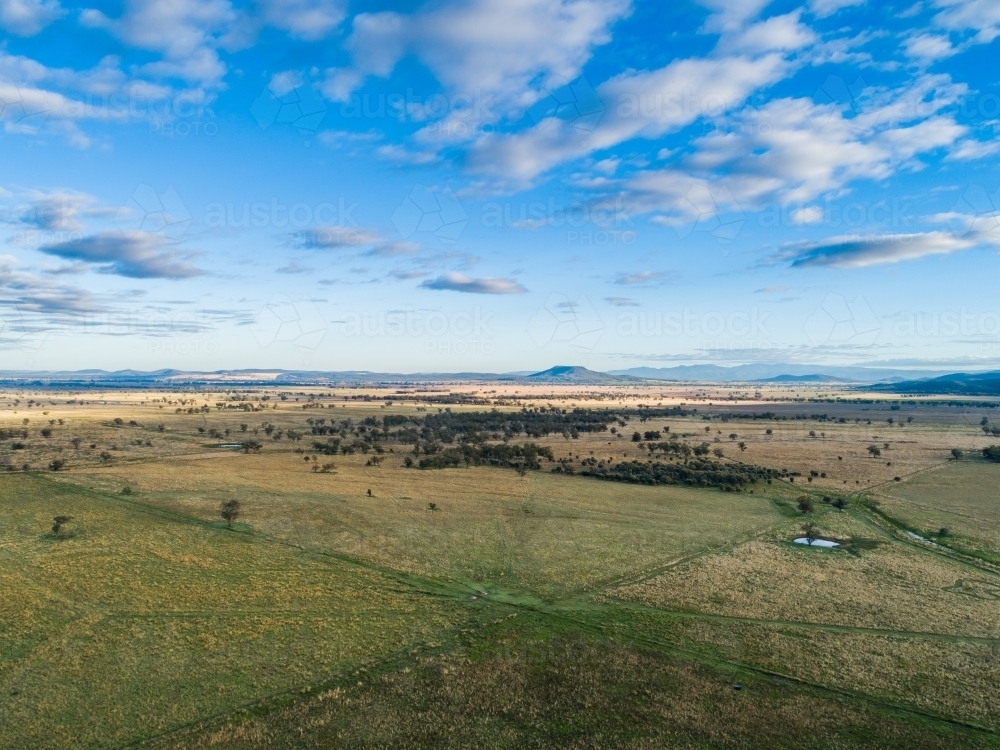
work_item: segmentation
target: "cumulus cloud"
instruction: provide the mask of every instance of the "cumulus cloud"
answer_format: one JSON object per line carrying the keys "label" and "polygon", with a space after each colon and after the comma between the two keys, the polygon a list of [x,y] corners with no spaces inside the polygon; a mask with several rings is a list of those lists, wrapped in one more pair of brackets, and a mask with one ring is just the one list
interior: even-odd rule
{"label": "cumulus cloud", "polygon": [[741,55],[719,58],[695,58],[679,60],[652,71],[628,71],[612,78],[597,87],[597,94],[603,104],[604,114],[591,132],[579,134],[571,122],[553,117],[544,119],[533,128],[513,134],[489,134],[480,138],[469,151],[469,164],[476,171],[500,175],[516,181],[528,182],[560,164],[637,138],[654,139],[682,129],[706,115],[718,116],[725,108],[738,106],[757,88],[774,83],[785,75],[787,67],[782,55],[775,53],[758,58]]}
{"label": "cumulus cloud", "polygon": [[[706,209],[688,196],[707,192],[713,196],[712,212],[758,207],[768,202],[801,204],[845,189],[853,180],[884,180],[902,169],[920,168],[918,157],[943,148],[961,154],[969,151],[968,128],[954,121],[953,112],[943,113],[961,99],[967,89],[952,83],[947,76],[922,76],[910,87],[896,91],[856,111],[838,103],[818,104],[808,99],[776,99],[757,109],[744,108],[730,116],[719,129],[692,142],[692,151],[669,168],[638,171],[624,182],[626,193],[638,212],[663,210],[680,220],[696,220]],[[813,223],[818,217],[815,207],[795,211],[795,223]],[[916,119],[908,102],[922,101],[922,119]]]}
{"label": "cumulus cloud", "polygon": [[21,36],[32,36],[36,34],[53,21],[64,15],[65,11],[61,7],[58,0],[0,0],[0,26],[9,32]]}
{"label": "cumulus cloud", "polygon": [[975,31],[974,41],[988,44],[1000,35],[1000,5],[994,0],[935,0],[934,6],[942,10],[933,18],[937,26],[950,31],[964,32]]}
{"label": "cumulus cloud", "polygon": [[870,238],[846,236],[836,237],[817,242],[799,244],[788,247],[781,256],[790,261],[793,267],[823,267],[847,269],[894,263],[935,255],[945,255],[970,248],[978,243],[973,237],[960,237],[944,232],[919,233],[887,235]]}
{"label": "cumulus cloud", "polygon": [[461,273],[447,273],[441,276],[423,282],[420,286],[427,289],[442,290],[481,294],[521,294],[528,291],[516,281],[510,279],[491,277],[473,278]]}
{"label": "cumulus cloud", "polygon": [[157,235],[141,232],[124,233],[118,232],[104,232],[66,242],[42,246],[39,250],[44,253],[72,261],[80,261],[95,265],[100,272],[135,278],[146,279],[150,278],[181,279],[200,275],[204,272],[186,261],[178,259],[173,251],[164,249],[164,240]]}
{"label": "cumulus cloud", "polygon": [[846,7],[863,5],[866,0],[811,0],[809,4],[810,10],[818,17],[822,18],[827,17]]}
{"label": "cumulus cloud", "polygon": [[328,71],[325,93],[333,99],[344,100],[370,75],[387,77],[406,54],[414,54],[452,94],[482,94],[490,99],[484,107],[488,117],[528,108],[544,91],[577,77],[595,46],[610,42],[610,25],[630,12],[630,0],[446,0],[424,5],[409,15],[392,11],[355,15],[347,45],[352,57],[352,67]]}
{"label": "cumulus cloud", "polygon": [[346,11],[346,0],[262,0],[261,5],[262,18],[269,24],[286,31],[292,36],[308,41],[314,41],[325,37],[343,21]]}
{"label": "cumulus cloud", "polygon": [[89,8],[81,12],[80,21],[84,26],[105,29],[122,41],[134,47],[160,53],[163,59],[146,64],[143,69],[157,76],[179,79],[208,86],[218,86],[227,69],[216,51],[222,42],[221,38],[238,17],[228,0],[127,0],[122,15],[114,20],[99,10]]}
{"label": "cumulus cloud", "polygon": [[957,52],[946,35],[925,33],[915,35],[907,39],[904,44],[907,54],[912,58],[916,58],[926,62],[930,62],[951,56]]}

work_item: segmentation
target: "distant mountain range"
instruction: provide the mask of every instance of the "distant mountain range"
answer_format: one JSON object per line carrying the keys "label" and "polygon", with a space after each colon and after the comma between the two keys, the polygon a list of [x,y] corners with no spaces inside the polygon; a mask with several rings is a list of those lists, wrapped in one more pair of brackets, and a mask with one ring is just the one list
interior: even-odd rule
{"label": "distant mountain range", "polygon": [[762,363],[725,367],[717,365],[684,365],[658,368],[640,367],[609,371],[609,374],[647,379],[666,380],[721,382],[751,382],[856,383],[860,384],[922,379],[942,375],[941,370],[916,370],[846,366],[797,365],[778,363]]}
{"label": "distant mountain range", "polygon": [[730,382],[788,384],[841,384],[868,385],[885,392],[908,393],[982,395],[1000,395],[1000,372],[943,374],[929,371],[855,367],[834,367],[770,364],[730,366],[690,365],[661,368],[639,367],[602,373],[578,366],[558,366],[539,372],[480,373],[476,372],[442,373],[385,373],[365,371],[309,371],[270,369],[221,370],[212,372],[196,372],[167,369],[146,372],[133,370],[109,371],[98,370],[60,371],[0,371],[0,385],[13,386],[105,387],[114,388],[164,386],[169,387],[216,385],[270,385],[274,386],[315,385],[458,383],[462,382],[590,385],[639,383],[644,380],[683,382]]}
{"label": "distant mountain range", "polygon": [[592,384],[599,384],[637,382],[636,378],[616,375],[594,371],[581,366],[557,366],[547,370],[531,374],[524,379],[530,382],[537,383]]}
{"label": "distant mountain range", "polygon": [[877,386],[878,389],[895,393],[915,393],[931,395],[975,395],[996,396],[1000,395],[1000,371],[979,373],[957,373],[931,378],[915,380],[910,380]]}

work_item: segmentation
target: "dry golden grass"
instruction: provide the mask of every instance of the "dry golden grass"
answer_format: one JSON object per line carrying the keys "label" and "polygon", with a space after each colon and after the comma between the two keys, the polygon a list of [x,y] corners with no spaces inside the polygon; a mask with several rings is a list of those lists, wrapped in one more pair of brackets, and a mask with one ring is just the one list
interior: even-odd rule
{"label": "dry golden grass", "polygon": [[937,715],[952,717],[981,726],[1000,728],[1000,719],[996,707],[1000,701],[1000,642],[932,640],[762,625],[744,622],[686,619],[681,622],[683,639],[702,647],[707,646],[742,662],[805,680],[914,706]]}
{"label": "dry golden grass", "polygon": [[981,554],[995,560],[1000,560],[1000,465],[988,463],[980,459],[953,462],[936,471],[921,474],[903,483],[887,487],[875,495],[881,511],[926,535],[936,532],[943,527],[948,529],[949,534],[943,541],[959,549]]}
{"label": "dry golden grass", "polygon": [[[904,404],[809,402],[810,398],[860,395],[788,386],[752,390],[680,384],[585,387],[464,384],[423,389],[309,388],[203,392],[0,393],[0,427],[30,430],[22,451],[0,441],[0,466],[67,461],[61,472],[0,474],[0,691],[0,743],[5,747],[108,746],[150,736],[279,692],[343,676],[323,701],[294,702],[266,719],[221,721],[163,741],[163,746],[448,746],[799,747],[974,746],[984,735],[951,735],[945,724],[887,713],[884,706],[747,677],[748,690],[733,692],[727,672],[559,629],[574,618],[641,643],[682,644],[709,661],[719,656],[966,721],[994,725],[1000,630],[1000,578],[890,538],[855,514],[835,512],[818,498],[866,489],[886,513],[920,530],[949,526],[956,547],[986,554],[1000,550],[998,500],[991,465],[945,462],[953,446],[967,450],[981,445],[980,408]],[[428,471],[402,468],[405,446],[394,445],[382,467],[365,466],[366,455],[317,457],[336,464],[336,473],[313,473],[308,420],[436,411],[419,397],[452,392],[499,400],[501,410],[550,404],[607,409],[683,405],[698,414],[629,425],[618,432],[542,439],[558,457],[646,460],[630,433],[667,427],[694,444],[706,439],[732,460],[802,473],[794,484],[755,485],[752,494],[629,485],[547,473],[480,468]],[[848,553],[791,546],[803,520],[788,515],[800,493],[812,493],[823,534],[879,542]],[[523,632],[516,617],[492,636],[425,660],[412,655],[421,644],[459,641],[484,615],[526,605],[541,618]],[[223,531],[218,505],[233,498],[244,504],[237,532]],[[269,440],[263,422],[306,434],[299,443]],[[265,443],[259,456],[216,446],[249,438]],[[47,533],[53,515],[75,517],[63,539]],[[770,412],[787,420],[719,419],[723,413]],[[380,675],[346,679],[364,662]],[[235,393],[255,410],[223,408]],[[471,587],[490,591],[489,603],[470,600]],[[623,607],[616,596],[660,608]],[[451,404],[452,410],[481,410],[483,405]],[[883,448],[878,460],[866,453],[873,442]],[[944,634],[938,639],[915,638],[914,631]]]}
{"label": "dry golden grass", "polygon": [[245,505],[245,521],[260,531],[303,547],[345,554],[396,569],[551,595],[588,588],[711,547],[780,522],[783,518],[775,504],[759,495],[706,492],[683,488],[633,486],[531,471],[524,479],[511,470],[481,468],[428,471],[401,468],[402,455],[390,455],[380,468],[366,467],[364,455],[336,457],[337,474],[313,473],[298,454],[267,452],[258,456],[239,454],[123,465],[59,475],[62,480],[116,491],[125,485],[135,489],[134,500],[205,519],[216,519],[221,500],[235,498]]}
{"label": "dry golden grass", "polygon": [[[372,570],[306,554],[280,544],[149,511],[121,501],[73,491],[37,477],[15,475],[0,482],[0,579],[11,587],[0,610],[0,718],[5,748],[116,746],[271,693],[305,684],[356,664],[441,637],[461,616],[449,601],[422,596]],[[58,513],[74,516],[62,538],[54,538],[47,528]]]}
{"label": "dry golden grass", "polygon": [[[614,595],[663,608],[769,620],[829,624],[893,630],[1000,638],[1000,578],[885,538],[879,546],[853,555],[843,550],[828,550],[788,544],[787,540],[798,530],[793,527],[782,537],[745,543],[730,551],[703,557],[677,567],[653,579],[614,590]],[[876,532],[845,514],[827,513],[821,520],[820,531],[836,538],[861,537],[880,539]]]}
{"label": "dry golden grass", "polygon": [[[826,692],[806,690],[743,672],[725,671],[612,641],[596,639],[572,632],[552,632],[548,626],[514,621],[521,634],[502,628],[458,651],[417,661],[404,669],[366,676],[260,718],[213,723],[151,745],[155,748],[379,748],[383,747],[504,748],[545,747],[590,748],[876,748],[987,747],[992,745],[989,735],[943,724],[932,728],[918,716],[887,715]],[[734,691],[733,680],[741,682],[742,690]]]}

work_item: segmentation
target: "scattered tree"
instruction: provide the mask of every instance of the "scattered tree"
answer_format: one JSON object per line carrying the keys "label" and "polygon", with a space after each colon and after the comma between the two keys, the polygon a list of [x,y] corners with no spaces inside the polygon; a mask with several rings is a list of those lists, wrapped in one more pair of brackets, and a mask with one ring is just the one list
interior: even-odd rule
{"label": "scattered tree", "polygon": [[804,514],[812,512],[814,508],[813,503],[810,497],[806,496],[801,496],[798,500],[797,504],[800,511]]}
{"label": "scattered tree", "polygon": [[262,444],[256,441],[250,440],[249,441],[245,441],[240,445],[243,449],[245,454],[255,453],[259,453],[261,448],[262,448]]}
{"label": "scattered tree", "polygon": [[803,534],[807,541],[811,545],[815,541],[818,536],[817,531],[817,525],[813,522],[808,522],[802,526]]}
{"label": "scattered tree", "polygon": [[951,451],[951,453],[954,459],[957,460],[961,459],[963,455],[963,451],[954,447]]}
{"label": "scattered tree", "polygon": [[241,504],[236,500],[229,500],[222,503],[221,508],[221,516],[227,523],[227,528],[231,529],[233,521],[237,519],[241,513]]}
{"label": "scattered tree", "polygon": [[61,532],[63,526],[72,520],[72,516],[61,515],[54,517],[54,522],[52,526],[52,533],[58,536]]}

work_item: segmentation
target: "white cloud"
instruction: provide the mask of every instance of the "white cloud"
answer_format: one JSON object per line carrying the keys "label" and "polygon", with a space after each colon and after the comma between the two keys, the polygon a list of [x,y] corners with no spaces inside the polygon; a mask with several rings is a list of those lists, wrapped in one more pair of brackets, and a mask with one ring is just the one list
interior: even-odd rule
{"label": "white cloud", "polygon": [[927,62],[931,62],[951,56],[957,52],[946,35],[924,33],[913,36],[907,39],[904,45],[908,56]]}
{"label": "white cloud", "polygon": [[712,11],[705,23],[703,31],[714,33],[723,33],[740,29],[745,23],[756,17],[772,0],[699,0],[700,4]]}
{"label": "white cloud", "polygon": [[848,119],[845,105],[817,104],[807,99],[777,99],[758,109],[743,109],[721,124],[719,130],[693,141],[693,152],[671,169],[640,171],[624,182],[637,211],[665,210],[680,218],[694,219],[685,197],[693,191],[711,191],[720,209],[758,207],[767,200],[783,204],[805,203],[822,195],[840,192],[856,179],[883,180],[901,169],[920,168],[918,156],[941,149],[954,149],[967,133],[967,128],[938,112],[954,104],[966,89],[952,85],[946,76],[924,76],[909,89],[892,93],[892,98],[879,100]]}
{"label": "white cloud", "polygon": [[522,112],[545,92],[577,77],[596,46],[610,41],[610,25],[630,12],[630,0],[446,0],[427,4],[411,14],[388,12],[358,14],[353,20],[352,32],[346,44],[352,55],[351,68],[329,70],[325,92],[333,99],[345,99],[369,75],[387,77],[404,54],[413,54],[426,65],[451,95],[483,95],[490,101],[481,105],[490,119],[511,112]]}
{"label": "white cloud", "polygon": [[0,0],[0,26],[9,32],[21,36],[32,36],[36,34],[53,21],[66,14],[57,0]]}
{"label": "white cloud", "polygon": [[269,24],[286,31],[292,36],[309,41],[314,41],[325,37],[343,21],[346,11],[346,0],[262,0],[261,5],[262,18]]}
{"label": "white cloud", "polygon": [[635,138],[653,139],[678,130],[705,116],[718,116],[728,109],[740,106],[752,91],[781,79],[788,68],[779,54],[770,54],[758,59],[742,56],[735,57],[678,60],[654,71],[627,71],[598,86],[598,94],[605,107],[604,115],[591,133],[577,134],[571,123],[555,118],[548,118],[529,130],[511,135],[492,134],[482,137],[469,152],[469,164],[476,171],[501,175],[515,181],[527,182],[560,164]]}
{"label": "white cloud", "polygon": [[437,278],[426,280],[420,286],[424,288],[436,290],[448,290],[468,293],[505,295],[510,294],[522,294],[528,290],[512,279],[489,277],[473,278],[461,273],[447,273]]}
{"label": "white cloud", "polygon": [[757,54],[772,51],[788,51],[797,50],[815,43],[818,38],[810,28],[800,22],[801,10],[784,15],[772,17],[764,21],[753,24],[733,36],[723,39],[720,45],[720,50],[753,53]]}
{"label": "white cloud", "polygon": [[856,6],[864,4],[865,0],[810,0],[809,6],[811,10],[817,17],[824,18],[829,16],[846,7]]}
{"label": "white cloud", "polygon": [[952,31],[962,32],[975,31],[975,41],[981,43],[990,43],[1000,35],[1000,4],[993,0],[935,0],[934,5],[942,10],[933,19],[939,27]]}
{"label": "white cloud", "polygon": [[162,59],[145,65],[143,69],[152,75],[169,78],[179,78],[191,83],[214,87],[219,85],[226,70],[217,53],[223,35],[236,21],[237,15],[227,0],[127,0],[123,14],[118,19],[111,19],[99,10],[89,9],[82,11],[79,19],[83,25],[95,28],[104,28],[129,45],[163,54]]}
{"label": "white cloud", "polygon": [[807,206],[795,209],[790,213],[790,217],[793,224],[801,225],[802,224],[817,224],[822,222],[824,217],[824,212],[822,208],[818,206]]}

